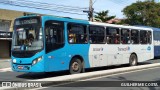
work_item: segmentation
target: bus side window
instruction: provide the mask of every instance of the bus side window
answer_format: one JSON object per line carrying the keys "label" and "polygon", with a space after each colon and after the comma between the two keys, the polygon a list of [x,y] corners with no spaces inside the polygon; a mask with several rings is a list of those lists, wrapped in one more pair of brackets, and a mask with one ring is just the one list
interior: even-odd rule
{"label": "bus side window", "polygon": [[104,44],[105,42],[105,28],[102,26],[95,26],[91,25],[90,27],[89,25],[89,37],[91,45],[92,43],[95,44]]}
{"label": "bus side window", "polygon": [[131,43],[130,38],[130,34],[129,36],[130,30],[126,29],[121,29],[121,43],[124,44],[130,44]]}
{"label": "bus side window", "polygon": [[148,43],[151,44],[152,42],[152,36],[151,31],[148,31],[147,33]]}
{"label": "bus side window", "polygon": [[106,36],[106,40],[107,44],[110,44],[111,42],[111,38],[108,36]]}
{"label": "bus side window", "polygon": [[119,28],[117,28],[107,27],[106,29],[107,43],[110,44],[119,44],[120,42]]}
{"label": "bus side window", "polygon": [[132,28],[131,33],[131,43],[134,44],[139,44],[139,40],[140,42],[139,37],[139,31],[137,30],[133,30]]}
{"label": "bus side window", "polygon": [[68,23],[67,28],[68,26],[68,41],[69,43],[73,43],[77,44],[80,43],[78,44],[83,43],[87,43],[88,39],[87,36],[86,25],[79,24],[73,23]]}
{"label": "bus side window", "polygon": [[141,30],[140,33],[140,43],[143,44],[147,44],[147,31]]}

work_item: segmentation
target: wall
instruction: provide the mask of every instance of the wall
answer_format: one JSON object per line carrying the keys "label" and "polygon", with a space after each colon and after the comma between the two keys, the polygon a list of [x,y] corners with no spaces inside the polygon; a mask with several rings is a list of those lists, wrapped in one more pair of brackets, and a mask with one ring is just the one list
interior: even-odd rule
{"label": "wall", "polygon": [[14,19],[20,16],[23,16],[23,12],[15,11],[10,10],[0,9],[0,19],[5,20],[11,20],[10,32],[11,31],[13,30],[13,27]]}

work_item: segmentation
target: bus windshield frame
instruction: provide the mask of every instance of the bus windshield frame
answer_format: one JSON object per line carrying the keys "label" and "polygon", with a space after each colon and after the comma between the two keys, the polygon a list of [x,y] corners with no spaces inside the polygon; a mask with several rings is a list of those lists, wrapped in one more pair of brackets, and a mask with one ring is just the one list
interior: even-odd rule
{"label": "bus windshield frame", "polygon": [[19,18],[15,20],[14,25],[13,37],[12,46],[12,51],[33,51],[42,50],[44,47],[43,32],[41,24],[41,20],[39,16],[38,18],[37,16],[35,17],[31,17]]}

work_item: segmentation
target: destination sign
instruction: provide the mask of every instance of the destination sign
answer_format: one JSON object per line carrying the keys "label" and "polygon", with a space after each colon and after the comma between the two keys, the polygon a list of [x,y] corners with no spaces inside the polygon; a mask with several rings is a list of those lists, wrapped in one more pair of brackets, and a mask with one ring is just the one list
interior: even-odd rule
{"label": "destination sign", "polygon": [[20,25],[33,24],[37,24],[38,22],[38,20],[36,19],[27,19],[23,20],[19,19],[21,20],[16,20],[15,23],[15,25]]}

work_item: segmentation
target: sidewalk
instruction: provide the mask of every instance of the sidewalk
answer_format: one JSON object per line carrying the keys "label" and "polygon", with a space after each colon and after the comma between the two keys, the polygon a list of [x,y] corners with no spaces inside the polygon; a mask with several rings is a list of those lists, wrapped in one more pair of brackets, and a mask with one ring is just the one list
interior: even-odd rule
{"label": "sidewalk", "polygon": [[4,68],[8,68],[11,67],[10,62],[11,59],[0,59],[0,69]]}

